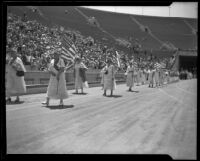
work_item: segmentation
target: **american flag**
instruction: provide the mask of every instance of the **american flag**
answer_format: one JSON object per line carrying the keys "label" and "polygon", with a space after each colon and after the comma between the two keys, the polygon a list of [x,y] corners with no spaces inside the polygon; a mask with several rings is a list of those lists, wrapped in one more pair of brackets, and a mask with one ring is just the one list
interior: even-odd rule
{"label": "american flag", "polygon": [[61,46],[62,52],[61,57],[64,59],[71,60],[73,61],[76,56],[77,52],[77,50],[75,46],[70,40],[63,36],[62,39]]}
{"label": "american flag", "polygon": [[166,63],[162,62],[160,64],[162,69],[165,69],[166,67]]}
{"label": "american flag", "polygon": [[135,61],[133,61],[133,66],[134,68],[138,68],[138,63]]}
{"label": "american flag", "polygon": [[159,69],[161,68],[161,64],[157,62],[154,64],[154,68]]}
{"label": "american flag", "polygon": [[120,58],[120,56],[118,52],[116,50],[116,59],[118,67],[121,67]]}
{"label": "american flag", "polygon": [[67,60],[73,62],[77,54],[77,50],[76,47],[72,41],[63,34],[65,33],[61,33],[64,31],[64,27],[61,26],[60,28],[61,34],[62,35],[61,38],[61,57],[65,60]]}

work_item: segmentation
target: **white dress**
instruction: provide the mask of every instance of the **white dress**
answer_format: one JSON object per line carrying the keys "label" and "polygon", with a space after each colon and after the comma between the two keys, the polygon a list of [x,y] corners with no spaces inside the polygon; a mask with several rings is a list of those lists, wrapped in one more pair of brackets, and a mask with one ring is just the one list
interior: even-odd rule
{"label": "white dress", "polygon": [[[66,73],[62,72],[59,77],[59,79],[58,81],[55,75],[54,77],[51,73],[49,84],[47,90],[47,95],[49,98],[56,99],[64,99],[68,98],[68,94],[66,85],[65,74]],[[52,59],[50,64],[49,65],[49,71],[51,71],[55,73],[56,75],[58,72],[54,67],[54,59]],[[60,58],[57,65],[59,66],[57,67],[65,67],[65,65],[63,59]]]}
{"label": "white dress", "polygon": [[134,86],[134,68],[129,66],[127,69],[126,74],[127,75],[126,84],[129,88],[130,87]]}
{"label": "white dress", "polygon": [[141,73],[141,83],[142,81],[145,85],[146,81],[146,74],[145,70],[142,70]]}
{"label": "white dress", "polygon": [[[107,89],[111,90],[115,90],[116,88],[116,82],[114,78],[115,78],[115,75],[116,71],[114,70],[114,66],[112,65],[108,66],[110,67],[105,66],[102,70],[101,72],[104,73],[104,78],[103,76],[104,80],[103,79],[104,88],[103,86],[104,90],[109,90]],[[107,74],[105,73],[107,70]]]}
{"label": "white dress", "polygon": [[[24,80],[24,76],[19,77],[19,76],[16,75],[16,70],[8,63],[6,66],[6,95],[7,97],[12,96],[20,95],[21,94],[26,93],[26,85]],[[26,71],[26,70],[21,59],[18,56],[15,61],[14,60],[13,65],[17,66],[17,68],[21,71],[27,72]]]}
{"label": "white dress", "polygon": [[155,71],[155,83],[158,84],[159,82],[159,70],[157,68]]}
{"label": "white dress", "polygon": [[150,70],[149,77],[149,82],[150,84],[154,84],[155,80],[155,70]]}
{"label": "white dress", "polygon": [[141,82],[141,70],[139,68],[137,76],[137,83],[140,84]]}
{"label": "white dress", "polygon": [[82,78],[80,76],[80,68],[84,68],[87,69],[87,67],[82,63],[78,64],[75,64],[75,89],[81,89],[85,87],[88,88],[89,87],[87,81],[85,82],[83,82]]}
{"label": "white dress", "polygon": [[102,71],[100,74],[101,80],[100,84],[103,85],[104,83],[104,73]]}
{"label": "white dress", "polygon": [[147,75],[147,80],[149,83],[150,77],[150,70],[148,68],[147,72],[146,77]]}

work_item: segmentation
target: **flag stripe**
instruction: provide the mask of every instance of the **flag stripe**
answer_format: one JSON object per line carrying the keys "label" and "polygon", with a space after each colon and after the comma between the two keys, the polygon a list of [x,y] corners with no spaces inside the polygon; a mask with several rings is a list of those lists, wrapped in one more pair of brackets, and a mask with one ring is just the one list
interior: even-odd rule
{"label": "flag stripe", "polygon": [[75,52],[71,47],[69,49],[72,53],[76,53]]}
{"label": "flag stripe", "polygon": [[65,55],[61,55],[61,56],[63,59],[73,61],[73,59],[68,57]]}
{"label": "flag stripe", "polygon": [[64,47],[66,51],[70,52],[71,55],[75,56],[76,54],[76,52],[69,48],[72,48],[70,47],[69,47],[64,44],[63,43],[63,47]]}
{"label": "flag stripe", "polygon": [[73,57],[69,56],[67,53],[63,52],[62,52],[61,56],[62,55],[71,59],[73,59]]}
{"label": "flag stripe", "polygon": [[68,56],[69,55],[61,54],[61,56],[64,60],[68,60],[72,62],[74,62],[74,59]]}
{"label": "flag stripe", "polygon": [[66,55],[67,55],[73,58],[75,57],[75,55],[71,55],[73,54],[68,50],[66,48],[62,47],[63,51],[65,54]]}
{"label": "flag stripe", "polygon": [[62,52],[61,56],[63,59],[68,60],[71,62],[73,62],[76,55],[76,51],[77,51],[75,46],[71,40],[64,35],[62,33],[62,37],[61,46]]}

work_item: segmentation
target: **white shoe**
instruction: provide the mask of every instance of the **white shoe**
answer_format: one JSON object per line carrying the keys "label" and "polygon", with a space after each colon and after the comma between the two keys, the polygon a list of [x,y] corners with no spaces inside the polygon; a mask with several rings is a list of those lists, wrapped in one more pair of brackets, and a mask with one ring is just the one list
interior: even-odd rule
{"label": "white shoe", "polygon": [[49,106],[49,102],[42,102],[43,105]]}

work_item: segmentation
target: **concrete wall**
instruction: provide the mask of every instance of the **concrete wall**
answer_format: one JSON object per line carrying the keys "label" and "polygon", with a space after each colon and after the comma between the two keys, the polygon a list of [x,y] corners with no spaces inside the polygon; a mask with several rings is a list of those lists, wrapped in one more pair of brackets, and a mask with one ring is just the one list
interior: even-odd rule
{"label": "concrete wall", "polygon": [[[27,94],[42,93],[46,92],[48,84],[50,78],[50,74],[48,72],[34,71],[29,71],[25,73],[25,80],[27,87]],[[88,81],[89,86],[92,87],[100,86],[101,77],[100,76],[100,70],[88,70],[86,73],[86,74]],[[65,74],[67,89],[74,89],[74,79],[73,72],[71,71],[67,72]],[[118,73],[116,76],[117,83],[121,83],[125,82],[125,80],[124,73]]]}
{"label": "concrete wall", "polygon": [[[50,74],[48,72],[34,71],[29,71],[25,73],[25,81],[27,85],[29,85],[48,84],[50,78]],[[100,82],[101,78],[100,77],[100,71],[96,70],[94,71],[87,71],[86,74],[87,78],[89,83],[96,82]],[[74,79],[73,72],[67,72],[65,73],[66,83],[73,83],[74,81]],[[118,80],[123,80],[125,81],[124,73],[117,73],[116,78]]]}
{"label": "concrete wall", "polygon": [[[48,83],[50,78],[50,74],[48,72],[36,71],[29,71],[25,73],[25,80],[27,87],[27,93],[25,94],[32,94],[41,93],[45,93],[47,90]],[[95,87],[100,86],[101,77],[100,76],[100,70],[88,70],[86,73],[88,81],[89,87]],[[65,73],[66,81],[66,85],[68,90],[74,89],[74,81],[73,72],[71,71]],[[124,75],[124,73],[117,73],[115,77],[116,79],[117,84],[124,83],[125,83],[126,79],[126,78]],[[170,82],[174,82],[178,81],[178,77],[170,77],[169,83]]]}

